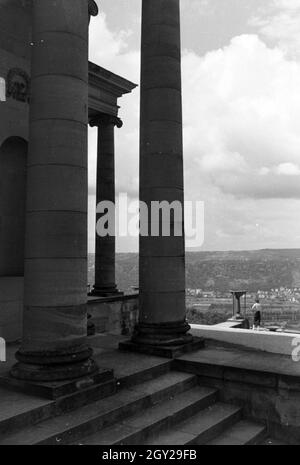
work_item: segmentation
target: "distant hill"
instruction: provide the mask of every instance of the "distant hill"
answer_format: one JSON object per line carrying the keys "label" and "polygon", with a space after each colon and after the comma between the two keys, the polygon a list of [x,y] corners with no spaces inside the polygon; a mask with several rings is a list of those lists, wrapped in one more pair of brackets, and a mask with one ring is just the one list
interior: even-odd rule
{"label": "distant hill", "polygon": [[[300,287],[300,249],[285,249],[279,250],[267,249],[256,251],[210,252],[187,252],[186,259],[186,287],[191,288],[199,288],[207,290],[226,291],[232,288],[244,288],[255,293],[258,289],[267,290],[283,286],[288,287]],[[138,254],[129,253],[127,254],[117,254],[116,273],[119,288],[125,290],[138,284]],[[93,255],[89,255],[89,283],[93,282]]]}

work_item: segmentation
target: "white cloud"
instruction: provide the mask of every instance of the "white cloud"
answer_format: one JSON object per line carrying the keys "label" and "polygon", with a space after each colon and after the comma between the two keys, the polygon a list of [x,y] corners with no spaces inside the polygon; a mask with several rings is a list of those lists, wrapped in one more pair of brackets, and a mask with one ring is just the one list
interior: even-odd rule
{"label": "white cloud", "polygon": [[139,74],[138,68],[139,60],[139,55],[138,51],[128,49],[128,40],[133,32],[129,29],[120,29],[117,33],[110,30],[107,25],[106,15],[102,12],[99,16],[91,20],[90,27],[90,60],[105,68],[106,68],[113,72],[118,73],[121,71],[122,76],[130,80],[136,80]]}
{"label": "white cloud", "polygon": [[270,7],[269,4],[262,12],[262,14],[251,19],[250,24],[258,28],[260,33],[264,38],[273,42],[283,50],[287,56],[294,57],[300,57],[300,0],[273,0]]}
{"label": "white cloud", "polygon": [[[300,151],[300,63],[280,44],[264,43],[262,32],[260,36],[251,34],[234,37],[228,45],[201,56],[193,51],[184,51],[183,58],[184,148],[186,192],[186,199],[205,200],[206,234],[205,248],[212,249],[273,247],[298,246],[300,235],[300,223],[297,219],[300,201],[299,157]],[[100,65],[139,83],[139,50],[126,46],[130,41],[130,31],[122,31],[116,34],[111,32],[103,15],[91,22],[91,59]],[[117,190],[128,191],[133,197],[137,194],[138,176],[139,89],[120,100],[121,114],[125,126],[116,132],[116,156]],[[90,175],[94,173],[96,141],[94,130],[90,145]],[[124,243],[121,250],[126,250],[132,246]],[[290,1],[288,8],[293,11]]]}
{"label": "white cloud", "polygon": [[192,16],[206,16],[211,15],[215,12],[216,8],[216,5],[210,0],[190,0],[187,2],[181,2],[181,10],[182,14]]}
{"label": "white cloud", "polygon": [[300,8],[299,0],[274,0],[274,5],[278,8],[285,9],[289,11],[298,11]]}
{"label": "white cloud", "polygon": [[[116,188],[118,192],[125,192],[134,197],[138,192],[138,156],[139,138],[138,134],[139,128],[139,89],[135,89],[131,94],[123,96],[118,103],[121,106],[119,114],[123,122],[123,129],[115,129],[115,148]],[[129,50],[127,44],[131,31],[125,30],[121,30],[117,33],[113,33],[108,27],[105,14],[102,12],[98,17],[91,20],[90,29],[90,60],[103,67],[127,79],[131,80],[135,83],[139,82],[140,55],[138,50]],[[89,248],[93,250],[95,223],[94,225],[95,209],[96,169],[97,147],[97,128],[89,129],[89,229],[90,233],[89,242]]]}
{"label": "white cloud", "polygon": [[[198,177],[202,177],[204,183],[211,183],[223,191],[239,197],[268,198],[300,198],[300,183],[290,186],[286,180],[286,174],[299,174],[296,170],[300,152],[300,134],[299,130],[300,110],[300,63],[288,60],[280,49],[267,47],[257,35],[244,35],[234,38],[228,46],[200,57],[191,52],[186,53],[183,60],[183,67],[185,131],[185,154],[187,170],[193,172],[196,164]],[[282,180],[277,179],[282,175]]]}
{"label": "white cloud", "polygon": [[282,163],[276,167],[276,173],[279,175],[293,176],[297,176],[300,175],[300,170],[299,166],[293,163]]}

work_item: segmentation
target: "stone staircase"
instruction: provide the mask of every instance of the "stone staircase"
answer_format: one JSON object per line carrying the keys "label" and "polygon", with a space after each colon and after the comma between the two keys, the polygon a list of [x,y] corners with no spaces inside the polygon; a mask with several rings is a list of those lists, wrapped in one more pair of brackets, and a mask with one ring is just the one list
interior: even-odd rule
{"label": "stone staircase", "polygon": [[[64,413],[56,411],[57,401],[47,401],[23,395],[22,401],[26,407],[16,416],[13,410],[0,418],[0,445],[68,444],[125,445],[141,445],[228,444],[257,444],[267,440],[266,429],[264,425],[244,419],[242,409],[237,406],[220,402],[217,388],[200,386],[197,375],[170,370],[171,364],[167,361],[160,364],[117,380],[117,393],[101,399],[95,399],[95,393],[91,396],[86,405],[79,404],[76,409],[73,401],[73,408],[68,408]],[[69,405],[65,399],[63,405]]]}

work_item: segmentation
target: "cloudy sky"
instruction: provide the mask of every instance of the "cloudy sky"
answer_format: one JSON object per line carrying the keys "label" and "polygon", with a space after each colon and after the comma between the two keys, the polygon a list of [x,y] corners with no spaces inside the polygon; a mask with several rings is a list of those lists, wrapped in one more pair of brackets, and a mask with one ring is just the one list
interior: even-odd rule
{"label": "cloudy sky", "polygon": [[[205,202],[205,238],[202,250],[225,250],[300,247],[300,0],[181,0],[184,128],[185,188],[186,200],[201,200]],[[97,0],[101,15],[92,19],[90,29],[90,60],[139,84],[139,61],[141,0]],[[117,192],[127,192],[133,199],[138,194],[138,150],[139,90],[120,100],[120,114],[125,126],[116,132],[116,172]],[[93,213],[95,176],[96,129],[90,131],[89,161],[90,173],[90,251],[93,247]],[[117,245],[119,251],[137,251],[137,241],[133,239],[120,239]]]}

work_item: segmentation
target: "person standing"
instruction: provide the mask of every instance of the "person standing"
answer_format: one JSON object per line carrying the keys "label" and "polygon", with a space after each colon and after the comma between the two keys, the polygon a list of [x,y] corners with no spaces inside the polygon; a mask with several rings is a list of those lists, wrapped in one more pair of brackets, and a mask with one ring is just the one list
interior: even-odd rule
{"label": "person standing", "polygon": [[262,308],[259,298],[257,298],[255,299],[255,303],[252,307],[252,311],[254,312],[254,320],[253,329],[255,330],[260,328],[261,324],[261,320]]}

